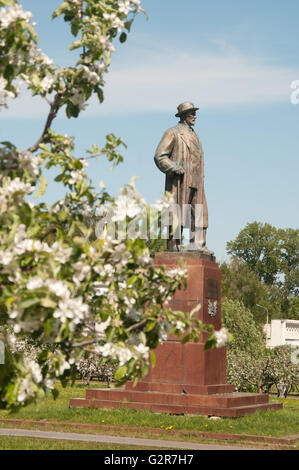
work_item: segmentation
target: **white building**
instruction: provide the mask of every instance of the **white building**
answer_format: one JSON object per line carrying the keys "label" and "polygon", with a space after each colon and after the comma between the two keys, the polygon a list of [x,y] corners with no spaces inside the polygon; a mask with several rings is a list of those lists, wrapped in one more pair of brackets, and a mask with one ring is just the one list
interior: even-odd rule
{"label": "white building", "polygon": [[271,348],[276,347],[274,346],[289,345],[298,348],[299,346],[299,320],[281,319],[276,319],[264,325],[264,330],[266,337],[266,347]]}

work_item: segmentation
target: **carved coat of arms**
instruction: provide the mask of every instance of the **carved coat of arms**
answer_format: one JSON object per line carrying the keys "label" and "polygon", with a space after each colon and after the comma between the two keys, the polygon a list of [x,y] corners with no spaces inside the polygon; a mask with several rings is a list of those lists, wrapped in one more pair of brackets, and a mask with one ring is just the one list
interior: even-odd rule
{"label": "carved coat of arms", "polygon": [[208,313],[211,317],[215,317],[217,314],[218,306],[218,302],[217,300],[213,301],[212,300],[208,300]]}

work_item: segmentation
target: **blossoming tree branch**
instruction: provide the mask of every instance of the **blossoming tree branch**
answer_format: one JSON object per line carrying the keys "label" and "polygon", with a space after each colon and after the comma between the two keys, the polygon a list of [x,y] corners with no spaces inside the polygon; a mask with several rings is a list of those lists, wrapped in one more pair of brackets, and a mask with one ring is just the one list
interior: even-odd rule
{"label": "blossoming tree branch", "polygon": [[[203,325],[194,315],[172,310],[166,305],[176,289],[184,287],[185,275],[183,268],[168,272],[162,268],[155,268],[144,240],[140,238],[92,237],[92,229],[85,221],[87,216],[114,206],[114,220],[129,224],[132,214],[136,218],[149,209],[131,183],[122,189],[119,198],[113,199],[104,188],[97,194],[86,174],[86,159],[73,157],[74,144],[72,139],[51,130],[52,123],[59,112],[65,112],[68,118],[78,118],[93,94],[98,95],[99,103],[103,101],[103,76],[108,70],[116,38],[124,42],[136,15],[141,11],[140,0],[65,0],[52,15],[53,20],[62,14],[75,39],[69,49],[77,49],[79,59],[74,67],[58,67],[39,47],[31,12],[24,11],[18,0],[0,0],[0,107],[5,108],[9,99],[18,97],[21,85],[26,87],[49,103],[49,111],[40,134],[28,149],[19,149],[11,142],[0,142],[0,339],[5,343],[5,363],[0,366],[0,407],[11,408],[27,404],[51,390],[56,397],[55,383],[59,380],[64,384],[76,377],[76,366],[82,357],[95,355],[100,362],[113,361],[118,365],[115,376],[119,384],[147,375],[150,358],[154,364],[153,350],[171,333],[184,336],[183,341],[197,341],[202,329],[210,332],[207,347],[222,345],[225,334],[214,333],[211,326]],[[34,193],[37,198],[45,193],[47,185],[41,169],[56,166],[60,172],[56,180],[65,186],[65,197],[51,206],[44,203],[34,204],[28,201],[28,196]],[[118,148],[125,143],[110,133],[103,148],[93,145],[88,157],[104,154],[116,165],[123,160]],[[25,358],[13,348],[15,343],[21,337],[31,338],[38,350],[37,358]],[[167,206],[167,197],[159,204]],[[120,210],[125,201],[127,211]]]}

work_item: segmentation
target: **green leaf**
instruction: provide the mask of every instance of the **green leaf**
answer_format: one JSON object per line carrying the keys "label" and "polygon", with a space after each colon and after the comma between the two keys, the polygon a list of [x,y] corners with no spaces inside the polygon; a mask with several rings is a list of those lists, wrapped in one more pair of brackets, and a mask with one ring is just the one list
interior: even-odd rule
{"label": "green leaf", "polygon": [[98,98],[101,104],[104,100],[104,97],[103,90],[100,88],[98,88],[97,93]]}
{"label": "green leaf", "polygon": [[129,286],[133,284],[133,283],[137,281],[138,277],[135,275],[132,276],[131,275],[127,282],[127,286]]}
{"label": "green leaf", "polygon": [[64,1],[53,13],[52,15],[52,19],[54,19],[59,16],[70,6],[68,2]]}
{"label": "green leaf", "polygon": [[4,75],[3,73],[5,79],[9,80],[13,78],[14,74],[14,67],[10,64],[5,68]]}
{"label": "green leaf", "polygon": [[58,216],[61,221],[65,221],[67,218],[69,214],[69,212],[67,211],[60,211],[58,215]]}
{"label": "green leaf", "polygon": [[52,391],[51,392],[54,400],[56,400],[59,394],[59,391],[55,388],[50,390]]}
{"label": "green leaf", "polygon": [[214,339],[209,339],[211,340],[207,340],[204,347],[204,350],[207,350],[211,348],[215,347],[216,343],[216,340]]}
{"label": "green leaf", "polygon": [[9,148],[13,150],[15,150],[18,148],[15,145],[8,141],[1,141],[0,144],[2,144]]}
{"label": "green leaf", "polygon": [[119,38],[119,40],[122,44],[123,43],[125,42],[127,38],[127,34],[124,32],[122,32]]}
{"label": "green leaf", "polygon": [[80,23],[78,21],[76,22],[73,21],[71,25],[71,31],[73,35],[73,36],[77,36],[78,33],[80,29]]}
{"label": "green leaf", "polygon": [[124,23],[124,27],[126,28],[129,33],[131,28],[131,27],[134,20],[135,19],[132,19]]}
{"label": "green leaf", "polygon": [[0,6],[8,5],[13,6],[15,5],[15,0],[4,0],[0,2]]}
{"label": "green leaf", "polygon": [[82,47],[83,45],[81,40],[76,40],[78,41],[74,41],[69,47],[69,51],[71,51],[78,48]]}
{"label": "green leaf", "polygon": [[41,176],[40,179],[40,184],[39,188],[37,192],[34,196],[36,198],[38,198],[42,196],[45,192],[47,188],[47,181],[44,176]]}
{"label": "green leaf", "polygon": [[17,400],[18,390],[18,383],[13,383],[15,382],[11,383],[7,386],[6,398],[5,396],[7,402],[13,403],[14,402]]}
{"label": "green leaf", "polygon": [[57,303],[49,298],[50,297],[44,297],[46,298],[42,298],[40,301],[41,306],[48,308],[55,308],[57,305]]}
{"label": "green leaf", "polygon": [[120,380],[124,377],[127,372],[127,368],[126,366],[122,366],[118,368],[115,373],[114,376],[116,380]]}
{"label": "green leaf", "polygon": [[136,385],[138,384],[138,377],[135,377],[133,383],[133,388],[137,386]]}
{"label": "green leaf", "polygon": [[26,298],[22,301],[21,301],[19,305],[21,309],[25,309],[34,305],[40,303],[40,298],[36,296],[31,296]]}
{"label": "green leaf", "polygon": [[156,325],[155,321],[150,321],[146,323],[146,331],[148,332],[152,330],[155,326]]}
{"label": "green leaf", "polygon": [[149,367],[147,363],[143,363],[145,364],[142,364],[141,369],[141,374],[142,378],[145,378],[147,376],[149,369]]}
{"label": "green leaf", "polygon": [[150,350],[151,364],[153,368],[155,367],[156,363],[156,357],[153,351]]}
{"label": "green leaf", "polygon": [[190,317],[191,316],[198,312],[201,308],[201,304],[200,303],[193,309],[192,310],[190,313]]}
{"label": "green leaf", "polygon": [[49,351],[45,350],[41,352],[38,356],[39,365],[40,364],[41,364],[47,360],[49,355]]}
{"label": "green leaf", "polygon": [[184,344],[188,342],[191,338],[191,334],[187,334],[182,340],[182,344]]}
{"label": "green leaf", "polygon": [[38,44],[38,38],[37,34],[32,26],[27,23],[27,28],[31,35],[32,39],[35,43],[36,44]]}
{"label": "green leaf", "polygon": [[78,117],[80,111],[79,106],[72,104],[74,103],[68,102],[67,105],[66,110],[66,114],[68,118],[74,117]]}
{"label": "green leaf", "polygon": [[22,205],[20,212],[21,219],[24,224],[25,222],[25,225],[29,225],[31,221],[32,211],[30,207],[27,203],[26,203]]}
{"label": "green leaf", "polygon": [[44,321],[43,320],[43,324],[45,335],[45,337],[49,337],[52,333],[53,329],[53,324],[54,318],[52,317],[53,318],[49,318]]}

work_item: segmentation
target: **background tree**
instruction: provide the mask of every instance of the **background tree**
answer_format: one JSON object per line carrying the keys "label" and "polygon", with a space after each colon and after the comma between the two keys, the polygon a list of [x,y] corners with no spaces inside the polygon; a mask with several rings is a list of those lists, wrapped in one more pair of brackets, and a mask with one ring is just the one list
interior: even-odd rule
{"label": "background tree", "polygon": [[280,268],[280,261],[279,238],[276,228],[268,224],[254,222],[246,225],[245,229],[242,229],[234,241],[227,242],[227,252],[232,255],[244,261],[252,271],[258,275],[259,279],[267,284],[273,285],[276,281]]}
{"label": "background tree", "polygon": [[[275,228],[269,224],[264,224],[257,222],[247,224],[240,232],[235,240],[227,243],[227,252],[240,261],[246,264],[250,271],[256,275],[260,281],[261,285],[265,286],[265,303],[272,305],[269,310],[275,305],[277,309],[276,317],[285,318],[289,316],[299,319],[298,301],[299,289],[299,230],[288,228],[284,230]],[[231,285],[230,289],[232,290],[233,286],[229,279],[234,278],[238,271],[237,282],[242,284],[240,270],[235,270],[235,262],[233,261],[229,269],[223,266],[223,274],[229,276],[225,286],[228,293],[229,288],[227,284]],[[243,291],[243,299],[248,307],[254,308],[253,302],[246,298]],[[251,285],[253,280],[253,276],[247,276]],[[257,291],[261,292],[261,287],[256,283]],[[231,268],[231,275],[227,274]],[[264,302],[260,302],[263,306]]]}
{"label": "background tree", "polygon": [[262,392],[269,392],[274,385],[278,391],[281,384],[285,385],[288,392],[298,386],[299,378],[299,365],[292,363],[291,359],[293,350],[290,346],[285,346],[277,347],[271,350],[265,348],[265,339],[261,326],[256,323],[252,314],[240,301],[227,299],[223,299],[222,309],[223,315],[223,323],[233,336],[233,340],[227,345],[227,378],[228,382],[234,385],[236,391]]}
{"label": "background tree", "polygon": [[233,336],[233,339],[228,346],[228,351],[235,350],[241,350],[249,353],[250,354],[255,354],[259,355],[264,349],[265,343],[263,331],[262,327],[258,324],[255,321],[251,311],[245,307],[241,301],[228,299],[224,298],[222,305],[222,317],[224,326],[230,331]]}
{"label": "background tree", "polygon": [[292,313],[292,307],[297,309],[298,317],[299,320],[299,308],[298,304],[299,298],[299,229],[293,229],[290,228],[278,231],[280,240],[280,270],[283,277],[281,283],[282,294],[283,298],[282,303],[282,311]]}
{"label": "background tree", "polygon": [[281,293],[279,287],[266,284],[260,281],[258,276],[255,272],[251,271],[247,264],[234,256],[230,261],[223,262],[220,266],[222,277],[222,296],[228,299],[237,300],[242,302],[246,308],[250,310],[253,315],[255,321],[261,324],[265,324],[268,312],[269,321],[275,318],[281,318]]}

